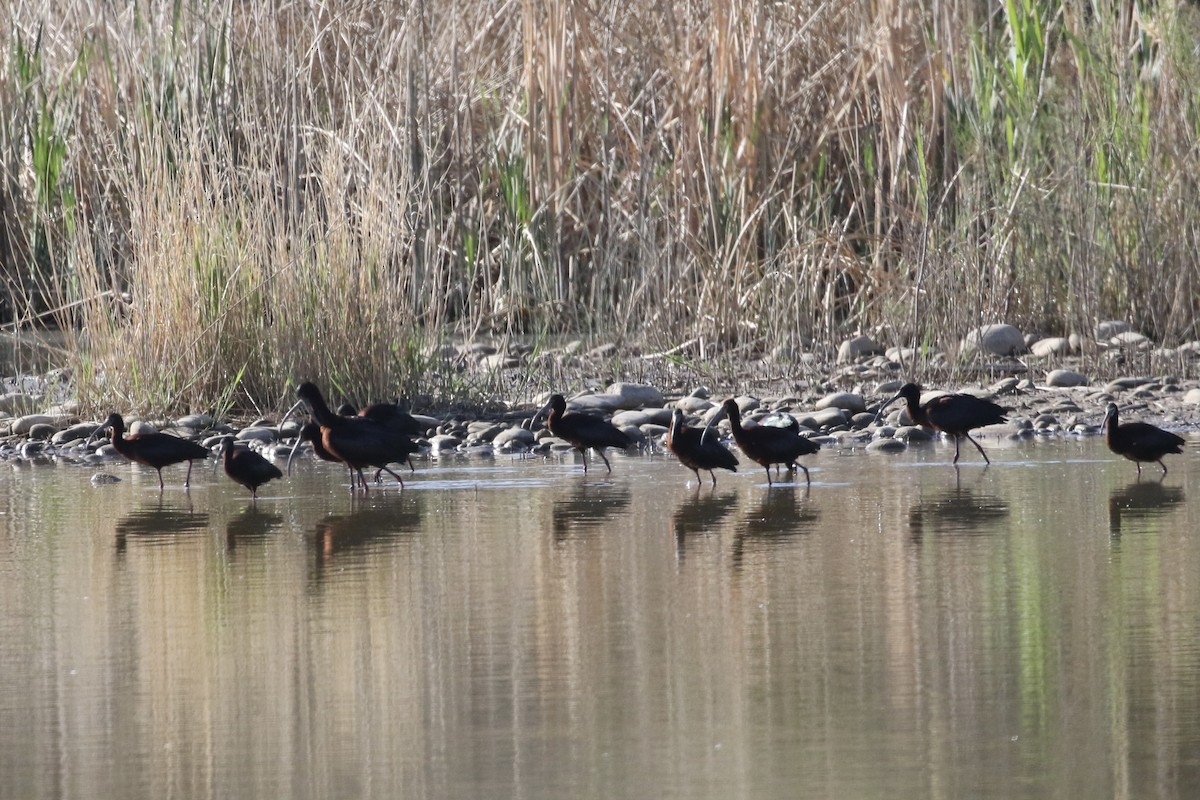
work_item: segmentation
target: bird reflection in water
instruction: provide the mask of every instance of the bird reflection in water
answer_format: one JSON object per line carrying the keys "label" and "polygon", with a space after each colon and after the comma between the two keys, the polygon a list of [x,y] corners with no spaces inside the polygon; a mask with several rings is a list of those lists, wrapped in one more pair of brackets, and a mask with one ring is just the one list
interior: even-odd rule
{"label": "bird reflection in water", "polygon": [[909,524],[911,539],[919,544],[926,533],[953,534],[984,533],[1011,513],[1008,504],[998,497],[957,485],[953,488],[942,490],[916,503],[909,511]]}
{"label": "bird reflection in water", "polygon": [[239,514],[226,522],[225,535],[226,547],[228,551],[233,551],[239,543],[261,538],[282,527],[283,521],[282,515],[259,510],[256,504],[251,503]]}
{"label": "bird reflection in water", "polygon": [[763,493],[756,504],[737,522],[732,553],[734,568],[740,569],[746,554],[775,546],[800,534],[810,533],[815,527],[820,517],[820,510],[808,504],[810,493],[808,486],[801,488],[797,485],[776,484],[772,489]]}
{"label": "bird reflection in water", "polygon": [[[1184,493],[1182,487],[1166,485],[1157,481],[1142,482],[1136,481],[1121,489],[1115,490],[1109,495],[1108,506],[1110,536],[1114,539],[1119,539],[1123,532],[1138,532],[1149,528],[1148,523],[1177,509],[1184,501]],[[1127,525],[1129,530],[1122,530]]]}
{"label": "bird reflection in water", "polygon": [[135,509],[122,516],[115,525],[116,545],[118,551],[124,551],[129,537],[135,537],[139,540],[155,543],[168,543],[178,535],[206,531],[209,524],[209,514],[202,512],[198,513],[194,511],[190,503],[185,506],[165,505],[161,499],[153,506]]}
{"label": "bird reflection in water", "polygon": [[626,486],[609,483],[576,484],[554,500],[552,506],[553,534],[556,542],[561,542],[599,528],[618,512],[627,508],[631,502],[631,492]]}
{"label": "bird reflection in water", "polygon": [[318,566],[340,554],[363,547],[371,543],[385,542],[399,534],[410,533],[419,527],[423,514],[422,499],[416,496],[391,497],[377,506],[343,514],[330,515],[315,525],[314,540]]}
{"label": "bird reflection in water", "polygon": [[671,528],[676,542],[676,557],[681,560],[684,556],[687,536],[710,533],[721,528],[721,521],[733,511],[737,504],[738,494],[732,491],[721,494],[709,493],[700,493],[701,484],[697,484],[695,492],[684,492],[672,515]]}

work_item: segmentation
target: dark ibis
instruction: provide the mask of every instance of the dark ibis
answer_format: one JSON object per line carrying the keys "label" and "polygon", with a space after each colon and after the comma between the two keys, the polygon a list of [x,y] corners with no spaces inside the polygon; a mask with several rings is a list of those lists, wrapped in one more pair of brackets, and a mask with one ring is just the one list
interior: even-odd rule
{"label": "dark ibis", "polygon": [[935,397],[924,404],[920,403],[922,389],[918,384],[908,383],[902,386],[897,394],[882,405],[876,415],[877,420],[887,406],[899,399],[906,401],[908,415],[915,424],[941,432],[953,437],[955,442],[955,454],[953,462],[956,466],[960,456],[960,440],[964,437],[974,445],[989,466],[991,461],[981,446],[970,434],[971,430],[989,425],[1004,423],[1009,410],[993,402],[965,393],[948,393]]}
{"label": "dark ibis", "polygon": [[235,482],[250,490],[253,498],[257,499],[257,488],[272,480],[283,476],[278,467],[258,453],[248,449],[236,449],[234,436],[225,436],[223,440],[223,465],[225,473]]}
{"label": "dark ibis", "polygon": [[[374,420],[389,427],[393,431],[405,437],[422,437],[426,432],[424,426],[408,413],[402,405],[389,403],[375,403],[365,407],[358,412],[357,416]],[[415,472],[415,468],[411,459],[411,452],[417,452],[415,445],[406,460],[411,472]],[[379,482],[382,470],[378,470],[375,476],[375,482]]]}
{"label": "dark ibis", "polygon": [[[300,442],[307,441],[312,444],[315,455],[322,460],[334,463],[343,463],[342,459],[327,450],[324,444],[321,426],[313,420],[304,424],[299,431],[298,440],[291,452],[287,464],[287,470],[290,475],[292,461]],[[357,488],[357,474],[351,469],[351,490]]]}
{"label": "dark ibis", "polygon": [[562,394],[553,394],[546,405],[533,418],[535,422],[548,412],[547,427],[553,435],[569,443],[579,451],[583,458],[584,472],[589,471],[586,452],[590,447],[600,456],[611,474],[611,466],[604,453],[605,447],[629,448],[633,443],[626,434],[607,421],[587,414],[575,412],[566,413],[566,402]]}
{"label": "dark ibis", "polygon": [[[297,394],[309,407],[316,422],[320,427],[320,436],[324,449],[347,466],[351,472],[351,490],[355,489],[355,473],[363,490],[367,492],[367,485],[361,469],[370,465],[385,470],[403,486],[403,479],[388,467],[390,463],[404,461],[418,448],[410,439],[387,424],[367,417],[358,416],[346,417],[335,414],[327,405],[319,389],[313,383],[305,382],[298,387]],[[294,446],[289,462],[296,451]]]}
{"label": "dark ibis", "polygon": [[672,414],[671,423],[666,436],[666,445],[669,451],[673,453],[685,467],[692,469],[696,474],[698,482],[703,483],[699,471],[703,469],[709,471],[713,487],[717,486],[714,469],[719,468],[736,472],[738,461],[734,454],[721,444],[715,436],[705,440],[702,430],[686,426],[683,411],[677,407]]}
{"label": "dark ibis", "polygon": [[728,416],[735,443],[748,458],[764,467],[767,473],[768,484],[772,486],[771,465],[784,464],[792,474],[798,466],[804,473],[807,484],[811,484],[808,468],[796,462],[799,457],[816,453],[821,446],[798,433],[798,426],[780,427],[761,425],[746,427],[742,426],[740,409],[736,401],[731,398],[724,401],[721,408],[711,419],[705,429],[705,441],[709,430],[724,416]]}
{"label": "dark ibis", "polygon": [[1137,467],[1137,475],[1141,474],[1140,462],[1156,462],[1161,466],[1164,477],[1168,471],[1162,459],[1167,454],[1182,454],[1185,439],[1148,423],[1140,422],[1119,423],[1118,408],[1115,403],[1109,403],[1106,408],[1106,412],[1102,427],[1105,431],[1106,442],[1111,451],[1129,460],[1134,461]]}
{"label": "dark ibis", "polygon": [[125,426],[122,416],[112,412],[103,425],[97,428],[93,435],[104,429],[110,429],[112,445],[120,455],[131,461],[155,468],[158,474],[161,492],[164,488],[161,469],[187,460],[188,470],[183,487],[189,488],[193,460],[208,458],[211,454],[206,448],[192,441],[162,433],[143,433],[125,437]]}

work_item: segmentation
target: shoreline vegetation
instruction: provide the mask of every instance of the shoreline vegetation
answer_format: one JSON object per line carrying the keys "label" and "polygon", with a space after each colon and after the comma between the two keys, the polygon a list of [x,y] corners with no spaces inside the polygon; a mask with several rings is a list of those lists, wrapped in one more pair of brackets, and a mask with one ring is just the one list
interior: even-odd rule
{"label": "shoreline vegetation", "polygon": [[[993,382],[996,356],[961,344],[982,326],[1008,322],[1032,339],[1062,338],[1067,349],[1053,352],[1098,377],[1135,373],[1194,377],[1200,288],[1200,227],[1195,224],[1200,173],[1200,11],[1194,3],[1086,2],[834,2],[592,5],[558,2],[244,4],[225,0],[123,5],[86,0],[10,4],[0,35],[0,317],[11,330],[45,326],[63,331],[62,359],[81,409],[259,415],[285,408],[305,378],[360,401],[408,396],[438,407],[529,402],[551,390],[587,389],[583,379],[647,381],[684,394],[701,381],[735,393],[751,386],[835,380],[836,344],[866,334],[883,348],[901,348],[904,376],[927,383]],[[1139,341],[1099,335],[1105,320],[1126,322]]]}

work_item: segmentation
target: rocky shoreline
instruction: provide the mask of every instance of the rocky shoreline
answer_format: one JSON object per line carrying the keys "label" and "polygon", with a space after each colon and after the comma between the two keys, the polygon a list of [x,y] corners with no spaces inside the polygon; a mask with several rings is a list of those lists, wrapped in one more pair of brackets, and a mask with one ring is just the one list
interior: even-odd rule
{"label": "rocky shoreline", "polygon": [[[683,409],[690,425],[705,425],[725,398],[733,395],[747,418],[761,422],[771,415],[788,415],[822,446],[890,453],[932,438],[928,431],[913,426],[899,404],[877,421],[874,412],[899,389],[919,354],[911,349],[882,347],[869,336],[857,336],[833,348],[811,348],[798,359],[779,352],[741,361],[742,366],[721,381],[698,369],[694,361],[660,358],[661,354],[619,354],[615,345],[583,353],[577,344],[536,354],[520,345],[498,354],[495,347],[471,345],[454,350],[464,369],[512,372],[516,386],[531,373],[560,376],[570,409],[606,416],[644,451],[661,451],[673,408]],[[974,366],[950,368],[951,359],[943,352],[922,358],[922,372],[931,376],[925,390],[966,391],[1010,408],[1007,424],[986,429],[994,435],[1018,437],[1098,434],[1108,402],[1118,403],[1124,420],[1143,420],[1180,433],[1200,429],[1200,381],[1165,372],[1120,374],[1121,366],[1177,367],[1182,373],[1200,357],[1200,345],[1160,349],[1122,323],[1101,323],[1088,341],[1075,337],[1043,339],[1024,335],[1009,325],[990,325],[972,332],[959,344],[959,356],[971,352]],[[63,369],[7,380],[0,401],[0,458],[19,462],[64,460],[97,467],[119,457],[103,439],[91,439],[103,420],[82,418],[71,396],[70,375]],[[529,421],[551,393],[549,389],[524,401],[501,402],[493,409],[447,409],[414,416],[426,432],[419,440],[422,454],[440,456],[544,455],[572,449],[541,426],[531,431]],[[164,431],[214,448],[222,437],[230,435],[271,459],[287,459],[303,420],[255,419],[238,425],[200,413],[167,420],[131,420],[130,432]],[[634,379],[602,382],[586,377],[609,371],[618,361]],[[939,374],[959,376],[958,382],[937,382]],[[1106,370],[1115,376],[1103,381],[1095,377]],[[962,377],[993,378],[973,384]]]}

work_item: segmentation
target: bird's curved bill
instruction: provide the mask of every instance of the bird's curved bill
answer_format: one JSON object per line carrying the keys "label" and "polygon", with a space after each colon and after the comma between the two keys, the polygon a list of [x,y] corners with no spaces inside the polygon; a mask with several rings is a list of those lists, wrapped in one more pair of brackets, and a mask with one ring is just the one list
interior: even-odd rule
{"label": "bird's curved bill", "polygon": [[710,434],[710,430],[718,424],[727,414],[724,406],[720,406],[716,412],[711,416],[708,422],[705,426],[701,434],[700,443],[703,446],[707,441]]}

